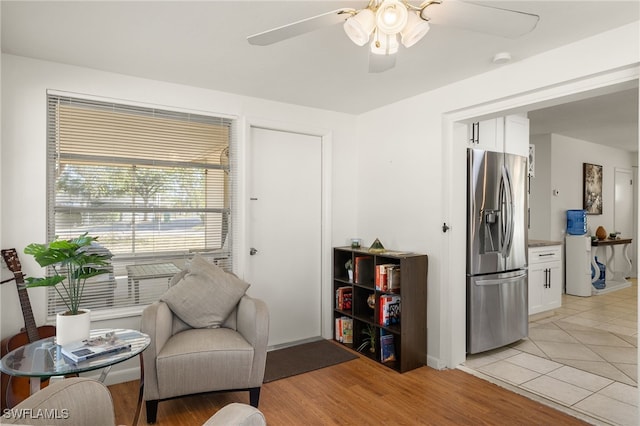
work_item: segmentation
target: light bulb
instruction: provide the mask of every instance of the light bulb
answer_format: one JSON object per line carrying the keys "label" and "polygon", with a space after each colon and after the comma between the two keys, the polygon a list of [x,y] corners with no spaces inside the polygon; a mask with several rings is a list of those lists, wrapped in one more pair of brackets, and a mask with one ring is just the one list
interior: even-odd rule
{"label": "light bulb", "polygon": [[394,5],[384,9],[384,11],[382,15],[384,21],[386,25],[390,26],[394,26],[398,20],[399,18],[398,13],[396,10],[396,6]]}
{"label": "light bulb", "polygon": [[382,4],[379,7],[376,13],[376,22],[378,30],[383,33],[391,35],[394,35],[398,33],[404,28],[407,23],[408,15],[408,10],[403,4],[396,0],[384,0]]}

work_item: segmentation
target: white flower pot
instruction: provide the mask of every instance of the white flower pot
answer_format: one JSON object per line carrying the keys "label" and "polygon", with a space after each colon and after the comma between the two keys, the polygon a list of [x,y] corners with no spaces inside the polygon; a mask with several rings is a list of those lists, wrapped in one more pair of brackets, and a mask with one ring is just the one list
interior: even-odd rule
{"label": "white flower pot", "polygon": [[69,343],[88,339],[90,334],[90,325],[91,321],[89,309],[83,309],[79,311],[78,315],[64,315],[64,313],[58,313],[56,317],[56,343],[59,345],[64,345]]}

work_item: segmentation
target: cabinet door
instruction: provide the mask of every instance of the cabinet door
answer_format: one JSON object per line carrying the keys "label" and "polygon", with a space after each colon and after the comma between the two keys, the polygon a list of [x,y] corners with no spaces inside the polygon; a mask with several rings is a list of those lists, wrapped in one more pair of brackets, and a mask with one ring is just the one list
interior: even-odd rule
{"label": "cabinet door", "polygon": [[529,119],[523,115],[509,115],[504,118],[504,152],[529,157]]}
{"label": "cabinet door", "polygon": [[549,263],[545,265],[545,270],[548,270],[547,275],[547,286],[543,288],[542,305],[544,311],[561,307],[562,288],[562,270],[561,265],[558,261],[553,263]]}
{"label": "cabinet door", "polygon": [[544,264],[539,264],[530,266],[528,278],[528,294],[529,298],[528,302],[529,308],[529,316],[543,311],[542,293],[544,289],[545,281],[545,268]]}
{"label": "cabinet door", "polygon": [[499,152],[503,152],[503,138],[504,132],[503,117],[477,122],[469,126],[470,133],[469,136],[469,146],[475,148],[480,148],[490,151]]}

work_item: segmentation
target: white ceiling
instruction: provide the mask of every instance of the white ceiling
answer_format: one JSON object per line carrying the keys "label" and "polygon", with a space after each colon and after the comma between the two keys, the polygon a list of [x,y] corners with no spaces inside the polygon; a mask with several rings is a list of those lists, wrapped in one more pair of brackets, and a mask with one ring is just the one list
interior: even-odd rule
{"label": "white ceiling", "polygon": [[[346,36],[340,25],[326,28],[266,47],[248,45],[246,36],[341,7],[363,8],[367,1],[181,1],[41,1],[12,1],[2,0],[2,52],[131,75],[354,114],[358,114],[496,68],[491,59],[496,52],[509,51],[515,61],[640,19],[640,4],[637,0],[619,1],[602,0],[598,1],[475,1],[481,4],[539,14],[540,22],[532,32],[517,39],[507,39],[434,24],[426,37],[413,47],[399,50],[396,68],[381,74],[368,74],[368,48],[355,46]],[[637,142],[637,96],[636,92],[635,132]],[[596,107],[597,114],[606,110]]]}

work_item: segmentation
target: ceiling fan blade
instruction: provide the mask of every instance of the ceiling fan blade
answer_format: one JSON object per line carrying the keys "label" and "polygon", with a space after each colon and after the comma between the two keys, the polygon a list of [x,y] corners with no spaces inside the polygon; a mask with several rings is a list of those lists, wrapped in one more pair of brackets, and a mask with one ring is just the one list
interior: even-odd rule
{"label": "ceiling fan blade", "polygon": [[536,26],[540,18],[538,15],[483,5],[468,3],[455,0],[445,0],[440,4],[434,3],[422,10],[422,17],[428,19],[431,24],[455,27],[506,38],[517,38],[532,31]]}
{"label": "ceiling fan blade", "polygon": [[249,36],[247,39],[250,44],[263,46],[275,43],[306,33],[322,28],[343,22],[355,13],[355,9],[345,8],[328,12],[275,28]]}
{"label": "ceiling fan blade", "polygon": [[375,54],[370,52],[369,55],[369,73],[381,73],[386,71],[395,67],[396,59],[396,54],[384,55]]}

